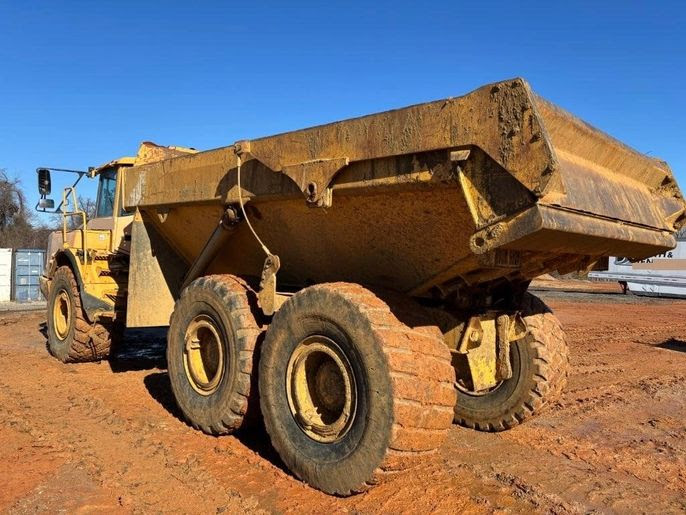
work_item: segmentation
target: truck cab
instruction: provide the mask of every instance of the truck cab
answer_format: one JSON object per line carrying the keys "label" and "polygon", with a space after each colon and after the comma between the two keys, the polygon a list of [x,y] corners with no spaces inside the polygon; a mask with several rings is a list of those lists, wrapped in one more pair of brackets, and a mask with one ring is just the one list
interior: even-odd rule
{"label": "truck cab", "polygon": [[[50,168],[37,168],[40,199],[36,209],[41,212],[61,214],[63,227],[50,235],[47,248],[48,258],[40,282],[41,290],[48,302],[48,346],[52,355],[65,362],[100,360],[108,356],[114,341],[125,325],[129,272],[129,257],[131,249],[131,232],[134,212],[125,208],[123,200],[123,186],[128,168],[196,151],[180,147],[165,147],[144,141],[135,157],[123,157],[85,171]],[[94,215],[90,220],[77,194],[77,185],[83,178],[99,181]],[[64,189],[60,204],[55,208],[55,201],[47,197],[51,192],[51,171],[75,174],[77,178],[72,185]]]}
{"label": "truck cab", "polygon": [[[43,275],[40,280],[41,289],[51,308],[48,313],[48,327],[54,329],[54,339],[60,342],[68,340],[70,332],[79,333],[79,328],[90,333],[94,330],[110,340],[111,329],[125,311],[131,224],[134,215],[123,208],[121,187],[125,169],[133,165],[135,158],[125,157],[79,174],[75,183],[63,191],[61,203],[56,211],[62,215],[62,229],[52,233],[48,242],[48,257]],[[89,220],[84,206],[79,200],[76,184],[84,177],[99,182],[95,208],[95,216]],[[71,288],[63,287],[55,292],[53,287],[57,272]],[[109,346],[109,342],[100,342],[103,348]],[[91,340],[82,334],[82,339]]]}

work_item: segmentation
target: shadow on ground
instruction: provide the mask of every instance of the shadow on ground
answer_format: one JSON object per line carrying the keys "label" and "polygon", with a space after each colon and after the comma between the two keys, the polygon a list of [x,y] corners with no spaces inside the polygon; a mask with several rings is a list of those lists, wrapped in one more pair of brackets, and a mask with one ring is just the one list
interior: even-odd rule
{"label": "shadow on ground", "polygon": [[[112,371],[118,373],[133,371],[157,370],[144,377],[144,384],[151,397],[163,407],[167,412],[178,420],[189,426],[175,400],[167,371],[166,352],[166,327],[160,328],[132,329],[126,330],[122,339],[113,349],[108,362]],[[250,394],[254,400],[249,404],[249,411],[246,415],[246,423],[234,435],[241,443],[264,459],[283,471],[291,475],[271,445],[259,411],[258,395],[256,389]],[[47,327],[44,321],[39,326],[39,331],[45,338],[47,347]],[[252,380],[256,387],[257,381]]]}
{"label": "shadow on ground", "polygon": [[681,340],[673,338],[668,339],[656,345],[656,347],[670,350],[680,352],[686,352],[686,341]]}
{"label": "shadow on ground", "polygon": [[139,370],[162,369],[166,368],[166,327],[156,327],[141,329],[127,329],[121,341],[113,347],[109,361],[112,371],[116,373]]}
{"label": "shadow on ground", "polygon": [[[166,326],[140,329],[127,329],[120,340],[113,345],[108,362],[113,372],[118,373],[123,372],[166,368]],[[45,345],[49,353],[47,323],[44,321],[38,324],[38,331],[45,339]]]}
{"label": "shadow on ground", "polygon": [[175,401],[171,388],[168,374],[165,370],[164,372],[154,372],[144,377],[144,384],[149,394],[167,411],[177,419],[186,423],[182,413]]}
{"label": "shadow on ground", "polygon": [[[251,402],[251,411],[247,414],[244,425],[233,435],[245,446],[276,467],[290,475],[291,474],[287,469],[276,452],[270,444],[270,440],[261,418],[254,410],[259,409],[258,402]],[[144,378],[144,384],[151,396],[167,411],[178,420],[189,426],[176,402],[171,387],[168,372],[152,372]]]}

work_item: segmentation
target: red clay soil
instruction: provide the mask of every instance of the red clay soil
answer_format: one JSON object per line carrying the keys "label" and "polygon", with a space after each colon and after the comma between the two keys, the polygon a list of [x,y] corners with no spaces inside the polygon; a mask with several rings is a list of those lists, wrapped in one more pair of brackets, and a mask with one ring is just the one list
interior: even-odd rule
{"label": "red clay soil", "polygon": [[572,375],[561,402],[539,417],[506,433],[486,434],[455,427],[436,459],[362,495],[345,498],[331,497],[309,488],[284,471],[263,430],[254,430],[249,434],[217,438],[196,432],[179,419],[165,371],[158,357],[80,365],[63,365],[48,355],[40,328],[43,313],[0,314],[0,512],[191,512],[195,513],[246,512],[451,512],[482,513],[505,512],[683,512],[686,508],[686,302],[645,300],[617,295],[551,294],[547,299],[567,330],[571,347]]}

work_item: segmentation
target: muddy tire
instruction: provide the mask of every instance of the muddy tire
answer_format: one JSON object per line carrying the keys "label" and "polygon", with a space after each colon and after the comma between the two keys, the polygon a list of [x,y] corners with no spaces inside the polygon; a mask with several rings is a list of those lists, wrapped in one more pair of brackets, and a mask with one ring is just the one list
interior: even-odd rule
{"label": "muddy tire", "polygon": [[250,406],[255,405],[250,411],[258,411],[256,395],[256,384],[252,384],[253,361],[258,341],[262,332],[254,314],[255,294],[241,279],[230,275],[213,275],[199,278],[184,289],[173,311],[168,332],[167,359],[170,382],[177,403],[187,421],[195,428],[212,435],[228,434],[243,426]]}
{"label": "muddy tire", "polygon": [[410,468],[435,452],[442,442],[451,424],[455,399],[454,371],[450,363],[450,355],[438,328],[413,329],[399,321],[385,302],[368,290],[358,285],[346,283],[333,283],[313,286],[300,291],[285,303],[276,314],[267,332],[260,359],[259,388],[264,423],[274,447],[286,465],[294,474],[314,487],[330,494],[347,495],[363,491],[397,472]]}
{"label": "muddy tire", "polygon": [[60,266],[54,274],[51,284],[47,308],[47,323],[48,345],[49,352],[62,362],[67,363],[98,361],[108,357],[111,349],[113,337],[111,326],[100,323],[91,324],[86,320],[77,283],[72,270],[67,266]]}
{"label": "muddy tire", "polygon": [[569,368],[568,349],[564,333],[558,320],[547,306],[536,296],[526,292],[521,309],[528,331],[527,337],[511,344],[511,360],[513,376],[487,394],[473,395],[458,388],[458,398],[455,408],[455,422],[463,426],[483,431],[502,431],[513,427],[538,414],[551,404],[558,400],[566,384]]}

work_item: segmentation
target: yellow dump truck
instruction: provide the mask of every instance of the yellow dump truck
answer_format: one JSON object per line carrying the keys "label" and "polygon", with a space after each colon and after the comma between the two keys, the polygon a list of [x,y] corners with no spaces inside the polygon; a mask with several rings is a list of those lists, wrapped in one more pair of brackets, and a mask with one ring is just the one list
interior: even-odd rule
{"label": "yellow dump truck", "polygon": [[[136,157],[119,159],[77,175],[99,180],[96,217],[87,221],[72,186],[63,195],[64,230],[53,235],[42,286],[47,302],[49,352],[64,362],[105,359],[125,328],[168,326],[167,368],[176,402],[191,425],[211,435],[228,434],[246,424],[246,413],[260,412],[274,447],[293,474],[327,493],[346,495],[364,490],[434,453],[452,422],[487,432],[511,428],[553,403],[566,383],[568,347],[560,324],[543,302],[526,291],[531,279],[546,272],[585,270],[609,254],[641,259],[675,247],[675,232],[683,225],[686,206],[668,165],[630,148],[535,95],[525,81],[516,79],[485,86],[465,95],[235,144],[206,152],[143,143]],[[50,169],[38,169],[41,209],[52,209]]]}

